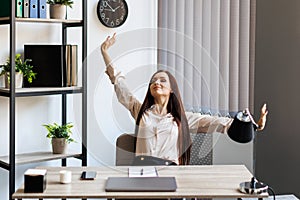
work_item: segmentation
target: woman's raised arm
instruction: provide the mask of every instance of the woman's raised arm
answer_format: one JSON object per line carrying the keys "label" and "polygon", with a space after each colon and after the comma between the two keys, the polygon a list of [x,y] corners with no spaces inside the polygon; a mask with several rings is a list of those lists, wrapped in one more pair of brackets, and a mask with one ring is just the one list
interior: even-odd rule
{"label": "woman's raised arm", "polygon": [[116,33],[114,33],[112,37],[108,36],[105,41],[101,44],[101,51],[104,61],[106,65],[106,70],[105,72],[109,77],[112,83],[113,85],[118,74],[116,74],[115,70],[112,64],[112,61],[108,53],[108,49],[115,43],[116,39]]}
{"label": "woman's raised arm", "polygon": [[116,42],[116,33],[114,33],[112,37],[108,36],[105,41],[101,44],[101,52],[106,66],[106,70],[105,72],[109,77],[110,80],[113,85],[114,83],[114,88],[119,102],[129,110],[134,119],[136,119],[141,106],[141,104],[135,97],[128,88],[125,82],[125,77],[120,73],[122,72],[117,72],[116,68],[113,67],[113,64],[111,59],[108,53],[108,49]]}
{"label": "woman's raised arm", "polygon": [[[215,132],[226,133],[229,128],[233,120],[233,118],[222,117],[206,115],[201,115],[200,113],[196,113],[186,112],[186,114],[189,126],[191,132],[196,133],[211,133]],[[261,108],[260,118],[256,123],[252,117],[248,109],[246,109],[250,116],[253,123],[257,125],[257,131],[261,131],[264,129],[266,122],[266,117],[268,113],[267,108],[265,103]]]}

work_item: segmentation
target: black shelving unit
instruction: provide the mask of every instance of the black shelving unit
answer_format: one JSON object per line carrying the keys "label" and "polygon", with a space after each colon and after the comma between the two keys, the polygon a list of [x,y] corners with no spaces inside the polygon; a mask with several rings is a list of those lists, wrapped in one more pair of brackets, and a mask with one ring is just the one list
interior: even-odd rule
{"label": "black shelving unit", "polygon": [[[82,31],[82,87],[70,87],[48,88],[15,88],[15,63],[11,61],[10,82],[10,89],[0,88],[0,96],[9,98],[9,155],[5,156],[0,156],[0,167],[9,171],[9,199],[12,199],[12,195],[15,191],[15,179],[16,165],[41,162],[44,161],[62,159],[62,166],[66,166],[66,159],[71,157],[81,159],[83,167],[87,165],[87,65],[85,61],[87,54],[87,0],[82,0],[82,20],[70,20],[44,19],[22,18],[15,18],[15,0],[10,0],[10,8],[11,12],[10,17],[6,17],[0,18],[0,25],[8,25],[10,29],[9,31],[10,43],[10,60],[13,61],[16,53],[16,24],[24,22],[41,23],[57,23],[62,25],[62,44],[67,44],[67,29],[74,27],[81,27]],[[15,126],[16,108],[16,98],[21,97],[26,97],[50,95],[61,95],[62,111],[62,123],[66,123],[67,117],[67,96],[71,94],[77,94],[82,94],[82,148],[80,153],[76,152],[72,153],[57,155],[53,154],[50,152],[42,152],[28,153],[16,155],[15,148],[16,150],[15,142],[16,130]]]}

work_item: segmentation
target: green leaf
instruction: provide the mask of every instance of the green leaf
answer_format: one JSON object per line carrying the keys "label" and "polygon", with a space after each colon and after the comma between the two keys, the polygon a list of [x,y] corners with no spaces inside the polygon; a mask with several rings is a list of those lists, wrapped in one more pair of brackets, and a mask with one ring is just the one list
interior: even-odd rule
{"label": "green leaf", "polygon": [[48,132],[46,136],[48,138],[65,138],[67,142],[68,143],[73,142],[77,142],[72,138],[71,137],[72,133],[71,128],[73,128],[73,124],[69,122],[70,123],[68,123],[61,125],[56,124],[58,123],[48,124],[43,124],[43,125],[47,130]]}
{"label": "green leaf", "polygon": [[[21,54],[16,54],[15,57],[15,71],[23,74],[23,77],[26,77],[29,83],[30,83],[36,78],[37,72],[36,74],[33,70],[33,66],[27,63],[33,60],[29,59],[27,59],[23,62],[21,58]],[[9,57],[4,65],[0,65],[1,70],[2,70],[0,75],[6,74],[8,77],[8,81],[10,77],[10,73],[11,65]]]}
{"label": "green leaf", "polygon": [[53,4],[51,5],[56,4],[61,4],[66,6],[70,6],[68,7],[72,8],[72,5],[75,3],[71,0],[48,0],[47,3],[49,4]]}

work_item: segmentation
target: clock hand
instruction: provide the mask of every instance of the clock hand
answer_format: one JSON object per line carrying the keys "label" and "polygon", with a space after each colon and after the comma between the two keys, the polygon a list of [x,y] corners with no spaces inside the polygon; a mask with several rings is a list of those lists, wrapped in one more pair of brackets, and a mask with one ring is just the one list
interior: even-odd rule
{"label": "clock hand", "polygon": [[106,3],[110,9],[114,12],[116,11],[106,2]]}
{"label": "clock hand", "polygon": [[115,8],[114,11],[115,11],[121,6],[119,6]]}

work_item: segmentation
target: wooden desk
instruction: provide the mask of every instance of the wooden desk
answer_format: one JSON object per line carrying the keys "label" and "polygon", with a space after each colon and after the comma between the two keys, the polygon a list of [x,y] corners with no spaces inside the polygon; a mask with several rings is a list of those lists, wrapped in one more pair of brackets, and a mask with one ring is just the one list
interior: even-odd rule
{"label": "wooden desk", "polygon": [[[243,194],[238,190],[240,182],[250,181],[252,175],[244,165],[211,165],[209,166],[173,166],[165,167],[159,166],[157,167],[159,176],[172,176],[176,177],[177,185],[178,187],[176,192],[105,192],[104,188],[106,183],[107,177],[124,177],[128,176],[128,167],[88,167],[84,168],[80,167],[46,167],[42,169],[47,169],[47,186],[44,193],[24,193],[24,187],[19,188],[13,195],[13,199],[36,198],[109,198],[181,198],[185,197],[190,198],[194,197],[201,198],[261,198],[268,197],[267,193],[256,195]],[[59,183],[59,171],[62,169],[67,169],[72,171],[72,183],[68,184],[63,184]],[[97,176],[95,180],[87,181],[80,180],[80,175],[83,170],[93,170],[97,171]]]}

